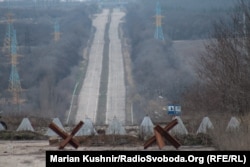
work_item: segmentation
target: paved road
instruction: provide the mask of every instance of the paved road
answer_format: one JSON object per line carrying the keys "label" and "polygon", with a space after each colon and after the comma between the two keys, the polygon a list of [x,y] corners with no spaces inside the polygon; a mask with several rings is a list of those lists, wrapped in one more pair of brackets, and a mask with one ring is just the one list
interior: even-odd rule
{"label": "paved road", "polygon": [[[98,107],[99,92],[102,66],[103,54],[104,40],[105,26],[107,22],[108,18],[109,10],[104,10],[102,14],[97,15],[97,17],[93,20],[93,24],[96,28],[96,32],[90,52],[88,66],[87,71],[81,91],[79,97],[78,105],[78,109],[75,122],[78,122],[86,117],[90,118],[94,124],[97,124],[96,119]],[[126,94],[125,92],[124,69],[123,58],[122,54],[121,45],[121,41],[119,38],[118,30],[118,26],[121,21],[121,18],[126,14],[118,9],[114,9],[111,16],[111,20],[109,32],[109,38],[110,42],[109,49],[109,72],[107,96],[107,99],[105,123],[109,124],[111,120],[115,117],[119,119],[125,125],[125,98]]]}
{"label": "paved road", "polygon": [[102,59],[103,55],[104,39],[105,27],[107,22],[108,16],[109,11],[106,9],[100,14],[96,15],[96,17],[93,21],[93,25],[96,29],[95,35],[93,41],[90,51],[88,66],[86,74],[83,85],[81,91],[79,95],[78,108],[75,121],[78,122],[83,119],[87,117],[90,118],[95,124],[98,103],[99,93],[100,83],[100,79],[102,67]]}
{"label": "paved road", "polygon": [[118,9],[114,9],[112,13],[110,26],[109,33],[110,44],[109,51],[109,77],[108,81],[107,102],[106,124],[107,124],[115,117],[119,119],[124,125],[125,122],[125,90],[124,71],[124,67],[122,53],[121,46],[121,42],[119,38],[118,30],[118,26],[121,21],[121,19],[125,14]]}

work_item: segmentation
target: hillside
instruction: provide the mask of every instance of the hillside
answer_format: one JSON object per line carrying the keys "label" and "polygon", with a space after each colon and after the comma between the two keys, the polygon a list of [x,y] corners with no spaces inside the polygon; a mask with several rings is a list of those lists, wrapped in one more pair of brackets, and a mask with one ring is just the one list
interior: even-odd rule
{"label": "hillside", "polygon": [[173,48],[176,55],[179,59],[182,65],[182,69],[183,68],[189,73],[195,76],[195,68],[197,61],[197,60],[204,51],[205,53],[205,45],[207,41],[208,40],[182,40],[178,41],[173,41]]}
{"label": "hillside", "polygon": [[[233,1],[212,1],[201,3],[196,0],[188,0],[187,3],[183,3],[179,0],[175,1],[165,0],[160,1],[161,17],[161,28],[163,33],[164,41],[155,38],[154,35],[156,31],[156,2],[148,0],[139,0],[134,3],[129,4],[127,7],[126,23],[124,25],[124,30],[129,42],[131,49],[132,72],[135,81],[136,89],[130,93],[134,101],[133,110],[140,121],[147,113],[156,119],[162,118],[161,114],[155,114],[158,112],[162,113],[162,108],[169,103],[181,103],[182,95],[188,88],[194,84],[196,75],[194,70],[196,65],[195,57],[198,56],[204,47],[201,41],[211,37],[213,30],[213,24],[221,19],[225,21],[229,19],[228,13],[233,11]],[[163,97],[159,102],[158,97]]]}

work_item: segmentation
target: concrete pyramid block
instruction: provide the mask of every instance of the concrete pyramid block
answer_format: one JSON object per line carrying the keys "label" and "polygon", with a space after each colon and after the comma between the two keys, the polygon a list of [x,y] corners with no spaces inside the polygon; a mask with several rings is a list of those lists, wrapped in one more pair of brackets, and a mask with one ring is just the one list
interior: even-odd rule
{"label": "concrete pyramid block", "polygon": [[149,116],[145,116],[139,128],[139,137],[144,140],[148,139],[148,138],[153,136],[154,134],[154,124],[152,122],[151,118]]}
{"label": "concrete pyramid block", "polygon": [[84,122],[83,120],[84,123],[80,130],[76,133],[76,136],[82,136],[93,135],[97,135],[97,133],[90,118],[85,118]]}
{"label": "concrete pyramid block", "polygon": [[240,124],[239,120],[235,117],[232,117],[229,122],[227,126],[226,131],[230,131],[239,130]]}
{"label": "concrete pyramid block", "polygon": [[196,134],[203,133],[205,134],[205,132],[206,134],[208,129],[213,129],[214,128],[212,123],[209,118],[210,117],[204,117],[196,133]]}
{"label": "concrete pyramid block", "polygon": [[34,131],[34,130],[28,118],[23,118],[22,122],[21,123],[17,129],[16,131]]}
{"label": "concrete pyramid block", "polygon": [[111,135],[109,134],[121,135],[125,135],[126,133],[125,129],[122,125],[120,121],[119,121],[115,116],[109,125],[106,131],[106,134]]}
{"label": "concrete pyramid block", "polygon": [[[65,131],[65,130],[60,120],[58,119],[60,118],[54,118],[52,122],[58,126],[58,127],[64,131]],[[47,132],[44,134],[47,136],[58,136],[52,129],[48,128]]]}
{"label": "concrete pyramid block", "polygon": [[4,121],[0,121],[0,123],[5,130],[7,130],[7,128],[8,128],[6,123]]}
{"label": "concrete pyramid block", "polygon": [[7,128],[8,128],[6,123],[4,121],[0,121],[0,131],[7,130]]}
{"label": "concrete pyramid block", "polygon": [[0,131],[2,131],[6,130],[2,124],[0,122]]}
{"label": "concrete pyramid block", "polygon": [[170,133],[174,134],[178,135],[176,134],[181,135],[187,135],[188,133],[188,132],[184,124],[183,123],[183,122],[180,117],[181,116],[176,116],[172,118],[174,119],[172,120],[177,119],[178,123],[177,125],[172,128],[172,130],[170,130]]}

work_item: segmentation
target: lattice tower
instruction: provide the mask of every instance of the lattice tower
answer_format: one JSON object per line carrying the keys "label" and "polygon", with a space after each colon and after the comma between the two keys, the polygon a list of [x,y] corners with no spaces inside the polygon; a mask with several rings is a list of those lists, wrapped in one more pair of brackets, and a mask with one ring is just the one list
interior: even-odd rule
{"label": "lattice tower", "polygon": [[11,38],[12,34],[10,34],[14,31],[12,31],[13,27],[12,22],[13,24],[13,14],[11,13],[9,13],[6,15],[7,19],[7,25],[6,32],[5,36],[2,50],[5,53],[3,54],[10,55],[11,51]]}
{"label": "lattice tower", "polygon": [[18,65],[17,59],[18,55],[17,54],[17,43],[16,34],[16,30],[13,29],[12,35],[11,38],[11,71],[9,79],[9,90],[12,94],[12,103],[20,105],[20,104],[24,101],[20,99],[20,94],[22,90],[21,86],[20,79],[17,68],[17,63]]}
{"label": "lattice tower", "polygon": [[161,14],[161,6],[159,2],[157,2],[156,7],[156,17],[155,15],[156,21],[156,27],[154,37],[156,39],[164,41],[164,37],[162,29],[162,20],[163,16]]}
{"label": "lattice tower", "polygon": [[54,26],[54,41],[56,42],[60,40],[60,34],[61,36],[60,30],[60,26],[58,22],[59,21],[55,21]]}

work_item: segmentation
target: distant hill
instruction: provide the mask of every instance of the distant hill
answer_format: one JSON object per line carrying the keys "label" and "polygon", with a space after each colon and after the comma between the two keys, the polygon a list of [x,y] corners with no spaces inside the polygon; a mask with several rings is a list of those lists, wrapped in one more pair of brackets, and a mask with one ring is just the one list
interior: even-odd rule
{"label": "distant hill", "polygon": [[181,63],[182,68],[183,68],[189,72],[190,74],[194,74],[195,72],[195,66],[197,59],[200,55],[201,53],[205,51],[205,47],[204,43],[208,40],[180,40],[176,41],[173,41],[173,48],[176,55],[179,59]]}

